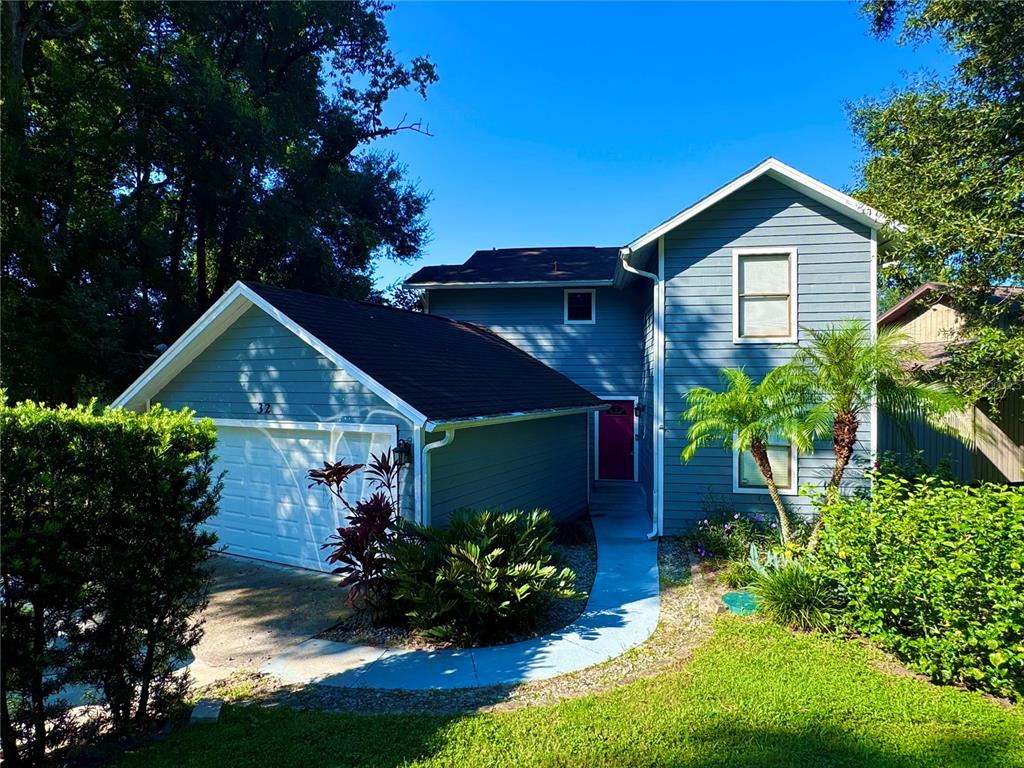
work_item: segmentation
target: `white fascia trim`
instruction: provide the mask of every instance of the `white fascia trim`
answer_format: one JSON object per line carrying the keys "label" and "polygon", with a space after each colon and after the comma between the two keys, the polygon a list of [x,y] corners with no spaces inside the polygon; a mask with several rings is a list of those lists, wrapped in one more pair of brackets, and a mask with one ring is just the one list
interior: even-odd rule
{"label": "white fascia trim", "polygon": [[689,220],[762,175],[766,175],[786,185],[872,229],[883,227],[904,232],[905,227],[876,210],[774,158],[769,158],[686,209],[639,237],[628,245],[627,249],[636,250],[649,244]]}
{"label": "white fascia trim", "polygon": [[[250,306],[257,306],[335,365],[371,390],[414,424],[423,424],[427,417],[350,362],[241,282],[236,282],[208,311],[123,393],[113,403],[113,407],[123,407],[149,397],[179,372]],[[193,342],[201,343],[193,347]]]}
{"label": "white fascia trim", "polygon": [[[869,325],[871,341],[876,341],[878,332],[878,236],[877,230],[871,230],[869,276],[870,282],[870,301],[869,308],[870,316]],[[869,414],[870,422],[870,453],[872,464],[877,461],[878,431],[878,413],[877,394],[873,392],[870,404]]]}
{"label": "white fascia trim", "polygon": [[[617,395],[597,395],[600,399],[609,401],[626,400],[631,401],[634,407],[633,416],[633,473],[632,482],[638,482],[638,464],[639,452],[638,448],[639,426],[639,418],[637,412],[639,401],[639,396]],[[594,432],[595,436],[594,443],[595,450],[594,455],[594,474],[595,480],[601,480],[599,469],[599,447],[600,439],[599,416],[600,411],[595,410],[593,416]]]}
{"label": "white fascia trim", "polygon": [[[741,487],[739,480],[739,467],[741,451],[733,450],[732,455],[733,481],[733,494],[770,495],[767,486],[761,487]],[[795,496],[800,494],[799,485],[799,455],[795,445],[790,444],[790,458],[792,471],[791,486],[787,488],[778,488],[779,496]]]}
{"label": "white fascia trim", "polygon": [[606,405],[542,410],[510,413],[476,417],[446,420],[427,420],[423,426],[424,431],[430,433],[442,430],[452,430],[470,428],[480,426],[490,426],[507,423],[537,419],[570,415],[605,409]]}
{"label": "white fascia trim", "polygon": [[[732,248],[732,324],[734,344],[794,344],[798,342],[799,333],[798,324],[798,249],[794,247],[758,247],[754,248]],[[786,336],[752,337],[743,337],[739,335],[739,258],[745,256],[774,255],[785,254],[789,257],[789,283],[790,287],[789,320],[790,333]]]}
{"label": "white fascia trim", "polygon": [[[563,323],[569,325],[592,325],[596,324],[596,289],[592,288],[568,288],[563,291]],[[588,320],[570,320],[568,316],[568,298],[570,293],[589,293],[591,296],[591,318]]]}
{"label": "white fascia trim", "polygon": [[439,448],[450,445],[455,440],[455,429],[447,429],[442,440],[431,443],[424,443],[421,452],[421,477],[422,481],[420,511],[421,516],[420,525],[430,525],[432,511],[430,494],[431,484],[430,461],[430,452]]}
{"label": "white fascia trim", "polygon": [[459,283],[403,283],[404,287],[412,289],[427,289],[431,290],[446,289],[499,288],[514,288],[518,287],[531,288],[554,287],[598,287],[611,286],[615,283],[613,279],[605,280],[578,280],[556,281],[515,281],[493,282]]}
{"label": "white fascia trim", "polygon": [[221,418],[210,418],[216,427],[260,429],[259,430],[277,429],[288,430],[366,433],[383,434],[395,434],[397,442],[398,425],[350,423],[342,421],[307,422],[303,421],[269,420]]}

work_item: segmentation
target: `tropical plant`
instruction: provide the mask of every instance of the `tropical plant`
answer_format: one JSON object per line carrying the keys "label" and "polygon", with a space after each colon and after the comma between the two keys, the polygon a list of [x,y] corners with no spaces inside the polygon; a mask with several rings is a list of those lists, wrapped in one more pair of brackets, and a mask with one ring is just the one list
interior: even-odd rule
{"label": "tropical plant", "polygon": [[758,513],[752,514],[744,514],[737,511],[729,505],[719,501],[718,497],[709,493],[704,499],[704,511],[706,516],[695,527],[688,537],[694,550],[700,557],[721,560],[736,560],[745,559],[750,543],[762,543],[772,537],[776,523],[766,524],[764,516]]}
{"label": "tropical plant", "polygon": [[460,510],[454,513],[447,528],[429,527],[403,521],[400,536],[387,545],[388,568],[386,576],[394,598],[413,629],[429,639],[445,642],[468,643],[505,639],[511,634],[532,626],[552,597],[582,599],[586,595],[575,590],[575,575],[570,568],[558,569],[551,543],[554,531],[549,512],[537,510],[527,513]]}
{"label": "tropical plant", "polygon": [[771,620],[784,625],[803,630],[820,630],[828,628],[838,604],[834,588],[823,575],[805,567],[800,560],[785,554],[768,551],[763,558],[756,545],[751,545],[748,564],[754,575],[750,587],[756,598],[758,612]]}
{"label": "tropical plant", "polygon": [[[341,576],[340,586],[347,589],[346,604],[368,609],[375,618],[380,618],[387,613],[388,593],[384,573],[386,565],[385,548],[395,537],[398,520],[398,475],[400,468],[389,449],[377,455],[371,454],[369,465],[325,462],[324,470],[312,469],[307,473],[312,482],[309,487],[323,486],[349,510],[348,525],[339,528],[320,548],[331,552],[326,558],[328,563],[337,566],[332,572]],[[353,474],[364,467],[371,480],[372,493],[370,497],[353,505],[344,498],[344,485]]]}
{"label": "tropical plant", "polygon": [[[810,395],[811,401],[804,414],[805,433],[815,438],[832,438],[835,465],[825,489],[824,508],[837,496],[857,443],[859,427],[874,402],[898,423],[906,423],[910,418],[919,417],[937,429],[954,434],[954,430],[943,421],[943,417],[964,406],[962,399],[943,383],[922,381],[913,374],[912,365],[922,357],[909,337],[898,329],[883,329],[873,340],[867,322],[847,321],[821,329],[803,328],[809,341],[800,348],[789,367],[803,382],[799,388]],[[813,551],[820,534],[823,517],[819,514],[808,541],[808,549]]]}
{"label": "tropical plant", "polygon": [[787,365],[771,370],[758,384],[754,382],[742,368],[727,368],[720,371],[724,387],[720,393],[706,387],[696,387],[685,394],[688,407],[680,416],[680,422],[689,423],[688,442],[681,454],[682,461],[689,462],[700,448],[712,443],[721,444],[726,450],[749,451],[764,479],[778,516],[781,539],[786,546],[793,542],[792,526],[777,487],[769,459],[768,446],[773,437],[785,439],[803,453],[814,448],[803,421],[806,399],[804,378]]}

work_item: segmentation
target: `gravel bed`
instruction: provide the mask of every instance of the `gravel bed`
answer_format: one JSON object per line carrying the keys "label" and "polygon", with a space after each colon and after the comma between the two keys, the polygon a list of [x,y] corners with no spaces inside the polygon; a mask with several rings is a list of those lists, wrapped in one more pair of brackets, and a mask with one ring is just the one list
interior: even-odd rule
{"label": "gravel bed", "polygon": [[[374,626],[365,614],[355,612],[340,623],[321,633],[319,638],[338,642],[404,649],[435,649],[443,646],[421,637],[401,626]],[[576,575],[576,590],[589,594],[596,576],[597,562],[596,542],[591,522],[588,517],[573,523],[573,543],[555,543],[552,547],[558,560],[558,567],[569,567]],[[517,642],[556,631],[574,622],[584,611],[587,601],[559,598],[552,601],[534,627],[509,637],[507,642]]]}
{"label": "gravel bed", "polygon": [[678,538],[660,541],[658,554],[662,589],[659,623],[653,635],[643,644],[608,662],[555,678],[512,686],[435,691],[405,691],[370,689],[336,689],[315,685],[289,685],[267,675],[241,672],[211,687],[203,695],[216,695],[232,703],[266,706],[284,705],[303,710],[380,712],[415,712],[439,714],[454,714],[473,711],[499,711],[550,703],[595,693],[684,666],[695,648],[710,634],[712,618],[723,609],[719,596],[728,589],[714,580],[713,574],[693,561],[684,544]]}

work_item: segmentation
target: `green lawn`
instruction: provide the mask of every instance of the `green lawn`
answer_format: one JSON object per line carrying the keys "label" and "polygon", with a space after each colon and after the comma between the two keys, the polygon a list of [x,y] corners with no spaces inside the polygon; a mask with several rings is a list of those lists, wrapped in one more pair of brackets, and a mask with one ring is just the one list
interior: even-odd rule
{"label": "green lawn", "polygon": [[1024,707],[1005,708],[976,695],[878,671],[881,655],[859,644],[819,637],[796,636],[771,625],[733,618],[719,620],[713,637],[683,671],[637,682],[611,692],[549,706],[502,713],[456,717],[312,714],[283,709],[227,706],[218,726],[184,726],[159,745],[123,758],[119,766],[304,766],[557,766],[855,766],[859,767],[930,766],[974,768],[1024,766]]}

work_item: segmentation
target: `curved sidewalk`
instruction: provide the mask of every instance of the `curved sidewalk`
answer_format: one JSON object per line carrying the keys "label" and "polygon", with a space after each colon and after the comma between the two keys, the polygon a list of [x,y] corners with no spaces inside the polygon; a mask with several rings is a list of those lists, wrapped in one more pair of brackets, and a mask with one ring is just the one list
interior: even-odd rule
{"label": "curved sidewalk", "polygon": [[585,610],[575,623],[555,633],[512,644],[459,650],[407,650],[346,644],[313,638],[290,648],[264,665],[260,670],[289,682],[318,684],[330,686],[413,690],[494,686],[550,678],[602,663],[645,641],[656,628],[659,611],[659,580],[656,543],[645,539],[650,523],[639,487],[631,484],[618,486],[609,484],[594,492],[591,502],[591,515],[597,541],[597,573]]}

